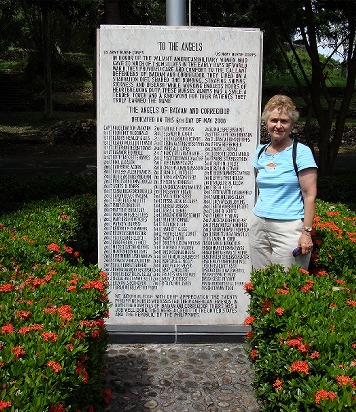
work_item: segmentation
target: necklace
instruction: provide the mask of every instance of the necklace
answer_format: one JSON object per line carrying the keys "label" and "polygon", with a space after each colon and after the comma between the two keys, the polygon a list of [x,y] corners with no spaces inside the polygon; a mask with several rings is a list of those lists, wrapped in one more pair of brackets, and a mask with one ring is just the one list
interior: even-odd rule
{"label": "necklace", "polygon": [[267,153],[269,154],[273,157],[271,158],[274,159],[274,156],[282,152],[291,145],[289,144],[285,145],[278,149],[274,149],[271,143],[266,149],[266,153],[268,148],[273,150],[275,150],[275,152],[273,153]]}

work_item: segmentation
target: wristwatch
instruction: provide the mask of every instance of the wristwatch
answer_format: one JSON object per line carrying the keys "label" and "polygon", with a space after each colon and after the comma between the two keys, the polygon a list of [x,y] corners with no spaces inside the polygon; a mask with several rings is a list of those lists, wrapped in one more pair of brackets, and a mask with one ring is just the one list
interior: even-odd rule
{"label": "wristwatch", "polygon": [[305,227],[302,229],[308,233],[311,233],[312,231],[312,227]]}

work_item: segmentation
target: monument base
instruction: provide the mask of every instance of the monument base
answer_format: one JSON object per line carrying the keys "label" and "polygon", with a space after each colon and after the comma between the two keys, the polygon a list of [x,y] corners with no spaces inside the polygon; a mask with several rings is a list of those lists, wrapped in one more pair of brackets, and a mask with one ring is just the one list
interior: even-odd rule
{"label": "monument base", "polygon": [[246,334],[251,328],[240,325],[225,325],[221,326],[201,325],[164,325],[160,326],[154,325],[153,326],[147,325],[108,325],[107,330],[109,334],[109,344],[116,344],[155,343],[166,343],[179,344],[190,343],[194,344],[211,343],[243,343]]}

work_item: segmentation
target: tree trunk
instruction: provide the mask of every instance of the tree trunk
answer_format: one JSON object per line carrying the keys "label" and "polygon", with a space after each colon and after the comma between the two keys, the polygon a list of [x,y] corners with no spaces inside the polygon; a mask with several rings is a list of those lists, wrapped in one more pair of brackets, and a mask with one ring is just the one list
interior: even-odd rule
{"label": "tree trunk", "polygon": [[109,25],[123,24],[121,22],[121,21],[119,9],[120,0],[104,0],[104,24]]}
{"label": "tree trunk", "polygon": [[45,3],[42,7],[42,18],[43,40],[44,73],[45,89],[45,103],[44,114],[47,119],[51,118],[53,114],[53,98],[52,87],[51,64],[51,42],[49,24],[49,12],[48,8]]}

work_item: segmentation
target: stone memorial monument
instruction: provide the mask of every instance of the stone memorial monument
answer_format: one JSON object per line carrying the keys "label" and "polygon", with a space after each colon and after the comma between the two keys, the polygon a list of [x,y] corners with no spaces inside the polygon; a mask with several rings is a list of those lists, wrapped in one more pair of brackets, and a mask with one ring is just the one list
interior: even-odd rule
{"label": "stone memorial monument", "polygon": [[160,327],[165,326],[199,328],[223,328],[229,325],[241,325],[246,315],[248,299],[242,287],[249,279],[251,269],[248,244],[248,221],[255,198],[255,191],[252,158],[259,140],[259,120],[261,93],[262,33],[257,29],[148,26],[102,26],[98,31],[98,203],[99,266],[108,273],[112,306],[107,326],[114,331],[126,325]]}

